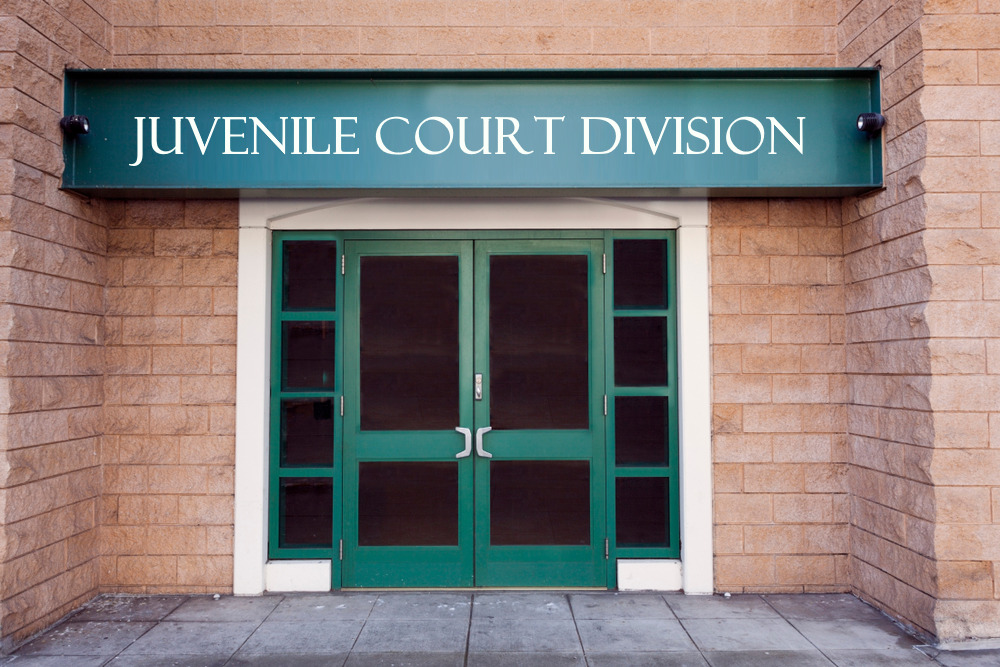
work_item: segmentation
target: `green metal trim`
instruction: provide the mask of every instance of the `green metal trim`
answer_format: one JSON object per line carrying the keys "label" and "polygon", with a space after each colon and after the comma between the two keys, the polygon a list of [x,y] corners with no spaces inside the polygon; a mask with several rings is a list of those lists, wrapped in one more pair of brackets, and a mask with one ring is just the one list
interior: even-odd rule
{"label": "green metal trim", "polygon": [[604,300],[604,279],[602,268],[603,239],[529,240],[480,241],[475,246],[475,338],[476,372],[484,375],[483,400],[475,402],[475,425],[476,429],[490,425],[490,370],[489,321],[490,289],[489,258],[494,255],[584,255],[588,257],[589,305],[590,428],[586,430],[530,431],[536,437],[527,445],[522,431],[501,431],[489,433],[489,449],[494,455],[493,460],[588,460],[590,464],[590,546],[494,546],[490,544],[490,461],[476,457],[476,541],[476,585],[481,586],[607,586],[604,552],[606,499],[604,416],[603,407],[604,368],[600,361],[606,344],[602,308]]}
{"label": "green metal trim", "polygon": [[[340,562],[338,556],[338,544],[341,531],[340,498],[342,494],[342,432],[339,405],[343,358],[340,306],[343,302],[343,280],[337,280],[336,310],[324,311],[282,311],[283,242],[295,240],[336,240],[341,251],[343,242],[338,232],[274,232],[272,237],[271,350],[270,366],[271,372],[268,471],[269,488],[268,501],[268,557],[272,559],[329,559],[332,564],[332,588],[340,588]],[[286,321],[333,321],[338,340],[334,374],[336,384],[332,390],[308,391],[285,391],[281,389],[281,365],[282,355],[281,324]],[[332,479],[334,504],[332,510],[331,547],[279,547],[280,516],[278,488],[282,479],[298,477],[327,478]],[[281,402],[286,399],[328,398],[334,402],[334,458],[332,467],[300,467],[282,466],[280,459],[280,434]]]}
{"label": "green metal trim", "polygon": [[[618,547],[616,537],[616,499],[611,491],[608,498],[609,578],[616,575],[616,561],[620,558],[680,558],[679,473],[679,450],[677,350],[677,276],[676,230],[610,230],[605,234],[608,258],[605,324],[609,332],[605,359],[608,382],[607,464],[608,468],[608,489],[615,490],[616,479],[640,477],[668,479],[667,515],[669,547]],[[616,317],[665,317],[667,321],[667,382],[665,386],[643,387],[620,387],[614,384],[614,321]],[[667,290],[667,309],[615,309],[614,304],[614,241],[619,239],[662,239],[667,241],[666,266]],[[667,466],[616,466],[616,444],[615,439],[616,397],[657,396],[668,398]]]}
{"label": "green metal trim", "polygon": [[[394,255],[457,256],[459,263],[459,422],[455,426],[472,426],[472,240],[399,240],[389,232],[390,240],[346,240],[345,245],[346,264],[344,313],[347,324],[344,333],[345,349],[352,351],[345,356],[344,481],[343,505],[344,509],[343,538],[344,542],[343,587],[464,587],[473,585],[473,567],[472,458],[456,460],[454,455],[462,449],[462,436],[453,431],[439,432],[394,431],[365,433],[360,430],[360,258],[366,255]],[[359,464],[365,461],[418,461],[451,462],[458,466],[458,546],[373,547],[359,545]]]}

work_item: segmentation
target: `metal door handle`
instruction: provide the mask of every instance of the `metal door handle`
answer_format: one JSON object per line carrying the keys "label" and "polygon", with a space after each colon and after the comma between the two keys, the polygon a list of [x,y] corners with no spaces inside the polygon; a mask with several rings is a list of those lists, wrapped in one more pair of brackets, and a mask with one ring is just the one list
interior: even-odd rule
{"label": "metal door handle", "polygon": [[454,429],[465,437],[465,445],[464,450],[458,453],[455,458],[458,459],[470,456],[472,452],[472,436],[471,429],[462,427],[457,427]]}
{"label": "metal door handle", "polygon": [[492,454],[486,451],[483,447],[483,438],[484,434],[492,430],[492,427],[487,426],[477,430],[476,435],[476,451],[478,456],[485,458],[492,458]]}

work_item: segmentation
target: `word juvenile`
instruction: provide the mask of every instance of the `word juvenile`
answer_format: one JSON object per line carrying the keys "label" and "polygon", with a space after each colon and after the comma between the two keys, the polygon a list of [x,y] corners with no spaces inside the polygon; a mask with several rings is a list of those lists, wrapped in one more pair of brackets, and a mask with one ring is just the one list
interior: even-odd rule
{"label": "word juvenile", "polygon": [[314,156],[355,156],[371,150],[390,156],[462,154],[472,156],[555,154],[566,151],[581,155],[728,155],[747,156],[761,152],[770,155],[792,150],[803,156],[805,147],[805,116],[796,116],[797,126],[786,119],[787,127],[775,117],[667,116],[652,118],[645,116],[606,117],[602,116],[534,116],[526,118],[507,116],[456,117],[428,116],[417,120],[397,115],[366,123],[355,116],[282,116],[264,120],[255,116],[176,117],[135,116],[135,160],[128,165],[137,168],[147,155],[214,154],[228,156],[272,154]]}

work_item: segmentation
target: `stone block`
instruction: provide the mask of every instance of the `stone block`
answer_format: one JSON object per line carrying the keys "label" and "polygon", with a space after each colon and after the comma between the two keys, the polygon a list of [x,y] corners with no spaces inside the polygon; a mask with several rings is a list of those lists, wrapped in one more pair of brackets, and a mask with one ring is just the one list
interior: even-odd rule
{"label": "stone block", "polygon": [[765,199],[748,199],[710,199],[709,206],[710,229],[730,226],[739,227],[768,225],[768,213],[769,201]]}
{"label": "stone block", "polygon": [[717,256],[712,259],[712,276],[714,285],[764,285],[768,284],[771,263],[767,257]]}
{"label": "stone block", "polygon": [[213,310],[213,296],[212,289],[208,287],[170,287],[155,287],[153,293],[154,314],[159,315],[211,315]]}
{"label": "stone block", "polygon": [[184,465],[154,465],[149,467],[148,476],[148,484],[150,493],[173,494],[199,494],[207,492],[207,472],[202,466]]}
{"label": "stone block", "polygon": [[232,580],[232,557],[224,555],[215,556],[205,555],[183,555],[178,557],[177,561],[178,583],[189,585],[200,585],[212,587],[228,586]]}
{"label": "stone block", "polygon": [[830,399],[830,388],[831,378],[824,375],[781,375],[773,378],[773,386],[772,399],[774,403],[827,403]]}
{"label": "stone block", "polygon": [[936,520],[942,523],[981,524],[990,523],[992,519],[991,490],[985,487],[969,487],[947,486],[940,485],[935,488],[935,497],[937,508]]}
{"label": "stone block", "polygon": [[148,464],[175,464],[179,461],[177,437],[172,436],[121,436],[118,442],[118,462],[125,465]]}
{"label": "stone block", "polygon": [[783,345],[774,344],[770,345],[742,345],[742,370],[747,373],[765,373],[769,374],[796,373],[801,371],[801,365],[805,362],[801,353],[802,347],[797,345]]}
{"label": "stone block", "polygon": [[725,556],[717,555],[715,559],[715,578],[717,587],[746,586],[763,586],[776,584],[775,557],[771,555],[735,555]]}
{"label": "stone block", "polygon": [[772,320],[772,338],[775,343],[818,344],[825,344],[831,342],[830,330],[830,318],[823,315],[775,315]]}
{"label": "stone block", "polygon": [[745,405],[744,410],[744,428],[747,433],[797,433],[802,431],[803,423],[801,405]]}
{"label": "stone block", "polygon": [[743,553],[743,527],[736,525],[723,525],[714,527],[714,546],[716,554],[739,554]]}
{"label": "stone block", "polygon": [[804,494],[790,493],[775,495],[773,500],[774,506],[774,521],[780,523],[831,523],[833,519],[833,504],[831,496],[827,494]]}
{"label": "stone block", "polygon": [[165,346],[156,345],[151,348],[151,372],[155,374],[180,375],[203,375],[211,372],[211,348],[204,346],[179,346],[175,345]]}
{"label": "stone block", "polygon": [[804,474],[805,470],[802,466],[795,464],[781,463],[783,464],[746,464],[743,471],[744,483],[744,490],[748,493],[787,493],[804,491],[805,481]]}
{"label": "stone block", "polygon": [[737,374],[741,372],[741,345],[713,345],[711,349],[713,374],[717,375],[728,374]]}
{"label": "stone block", "polygon": [[713,342],[718,344],[755,343],[769,343],[771,339],[771,320],[770,316],[752,315],[720,315],[711,317],[711,322],[713,334]]}
{"label": "stone block", "polygon": [[934,444],[935,448],[947,448],[968,449],[985,448],[989,447],[989,438],[990,428],[988,415],[984,413],[952,413],[936,411],[933,416],[935,439]]}
{"label": "stone block", "polygon": [[212,316],[214,317],[183,317],[183,343],[190,345],[205,345],[236,344],[236,317]]}
{"label": "stone block", "polygon": [[768,403],[771,399],[771,377],[764,375],[716,375],[713,380],[715,400],[725,403]]}
{"label": "stone block", "polygon": [[127,586],[131,585],[135,586],[172,584],[177,582],[177,556],[158,556],[142,555],[128,556],[124,555],[117,558],[117,584]]}
{"label": "stone block", "polygon": [[207,432],[208,426],[208,408],[204,406],[153,406],[149,408],[149,415],[148,432],[152,434],[202,434]]}
{"label": "stone block", "polygon": [[790,463],[813,462],[827,462],[832,460],[832,443],[830,435],[814,434],[777,434],[772,437],[773,460],[777,462]]}
{"label": "stone block", "polygon": [[744,551],[748,554],[782,554],[801,553],[804,547],[803,540],[803,527],[795,525],[748,525],[743,528],[744,536]]}
{"label": "stone block", "polygon": [[[270,10],[273,4],[265,0],[216,0],[216,24],[221,25],[266,25],[270,23]],[[372,3],[356,2],[344,3],[354,7]],[[339,13],[334,16],[343,16]]]}
{"label": "stone block", "polygon": [[752,287],[748,286],[741,289],[741,312],[745,314],[797,314],[800,310],[800,305],[803,289],[798,287],[779,286]]}
{"label": "stone block", "polygon": [[776,575],[777,583],[784,584],[832,585],[837,582],[834,557],[827,555],[778,555],[775,559]]}
{"label": "stone block", "polygon": [[711,289],[711,312],[716,315],[725,314],[739,314],[741,309],[740,302],[742,288],[738,286],[713,286]]}
{"label": "stone block", "polygon": [[178,496],[173,498],[177,503],[177,522],[190,525],[208,525],[231,526],[233,522],[233,498],[228,496]]}
{"label": "stone block", "polygon": [[770,258],[769,273],[769,282],[777,285],[821,285],[830,284],[829,263],[826,257],[775,256]]}
{"label": "stone block", "polygon": [[714,439],[714,461],[719,463],[726,462],[772,462],[771,436],[767,435],[743,434],[717,434]]}
{"label": "stone block", "polygon": [[744,493],[728,494],[716,493],[714,511],[716,524],[749,524],[760,523],[767,524],[773,522],[772,509],[772,496],[768,494],[752,494]]}
{"label": "stone block", "polygon": [[218,435],[201,435],[197,436],[180,436],[180,462],[186,465],[204,464],[219,465],[233,465],[235,454],[235,444],[232,436]]}
{"label": "stone block", "polygon": [[935,547],[935,553],[939,561],[956,560],[989,561],[1000,560],[1000,525],[996,524],[981,525],[967,524],[939,524],[936,529],[934,541]]}

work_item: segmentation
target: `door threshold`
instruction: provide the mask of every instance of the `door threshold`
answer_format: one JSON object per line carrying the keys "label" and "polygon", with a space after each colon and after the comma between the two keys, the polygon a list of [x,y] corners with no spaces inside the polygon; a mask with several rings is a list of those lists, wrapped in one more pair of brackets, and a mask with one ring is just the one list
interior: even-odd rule
{"label": "door threshold", "polygon": [[330,592],[440,592],[444,593],[461,592],[565,592],[618,592],[614,589],[609,589],[605,587],[463,587],[449,588],[389,587],[346,587],[339,589],[334,589]]}

